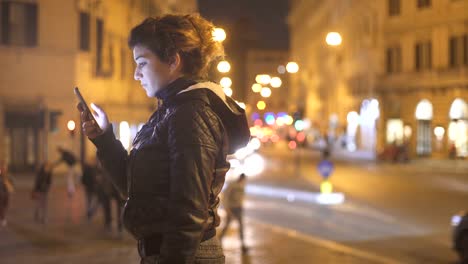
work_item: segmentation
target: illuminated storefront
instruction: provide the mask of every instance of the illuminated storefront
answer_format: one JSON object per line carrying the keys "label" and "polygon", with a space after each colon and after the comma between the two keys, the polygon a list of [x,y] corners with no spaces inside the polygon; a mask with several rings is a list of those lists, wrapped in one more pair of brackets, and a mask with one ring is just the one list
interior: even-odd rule
{"label": "illuminated storefront", "polygon": [[448,129],[448,137],[450,149],[451,148],[455,147],[456,156],[461,157],[466,157],[468,154],[468,107],[466,103],[463,99],[458,98],[453,101],[450,109],[449,116],[451,121],[450,121]]}
{"label": "illuminated storefront", "polygon": [[367,99],[362,102],[360,113],[360,134],[361,144],[360,149],[370,151],[375,151],[376,141],[376,122],[380,115],[379,104],[378,100],[374,99]]}
{"label": "illuminated storefront", "polygon": [[430,155],[432,151],[432,139],[431,122],[433,118],[433,107],[430,101],[423,99],[417,105],[415,113],[415,117],[417,121],[417,138],[416,151],[417,155],[422,156]]}

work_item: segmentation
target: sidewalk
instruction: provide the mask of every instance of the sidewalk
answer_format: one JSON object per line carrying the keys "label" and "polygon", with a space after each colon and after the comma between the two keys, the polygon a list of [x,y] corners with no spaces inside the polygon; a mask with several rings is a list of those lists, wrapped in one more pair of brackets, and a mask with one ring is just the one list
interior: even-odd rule
{"label": "sidewalk", "polygon": [[[49,223],[45,226],[33,223],[33,202],[29,198],[29,192],[32,185],[32,176],[22,176],[15,179],[17,190],[13,197],[8,217],[9,225],[5,228],[0,228],[0,258],[2,264],[25,263],[77,263],[98,264],[111,263],[115,264],[126,263],[140,263],[135,247],[137,242],[126,232],[121,238],[115,233],[107,233],[102,230],[102,216],[98,214],[91,224],[87,224],[83,217],[84,201],[80,188],[77,193],[70,215],[67,211],[68,202],[66,196],[63,178],[55,178],[49,196]],[[247,255],[241,255],[237,233],[235,224],[229,231],[223,243],[225,249],[226,263],[242,264],[259,263],[265,264],[296,263],[358,263],[362,264],[371,263],[388,263],[373,255],[351,249],[328,241],[324,241],[289,230],[269,225],[246,218],[246,242],[250,249]]]}

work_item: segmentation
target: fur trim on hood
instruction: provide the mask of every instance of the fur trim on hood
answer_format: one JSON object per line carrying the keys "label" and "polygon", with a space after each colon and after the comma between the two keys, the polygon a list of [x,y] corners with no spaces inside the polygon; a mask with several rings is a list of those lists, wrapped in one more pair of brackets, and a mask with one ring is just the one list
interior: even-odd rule
{"label": "fur trim on hood", "polygon": [[210,104],[215,113],[219,116],[222,121],[224,126],[228,133],[229,143],[228,153],[231,154],[241,148],[246,146],[250,139],[250,133],[244,109],[239,106],[231,97],[226,96],[221,86],[212,82],[202,82],[192,85],[177,94],[180,94],[200,89],[206,89],[211,91],[207,93]]}

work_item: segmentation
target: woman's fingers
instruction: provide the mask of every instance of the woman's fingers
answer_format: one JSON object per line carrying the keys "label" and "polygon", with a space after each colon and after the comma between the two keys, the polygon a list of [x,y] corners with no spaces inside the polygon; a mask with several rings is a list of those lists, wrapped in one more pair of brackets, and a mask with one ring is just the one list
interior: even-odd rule
{"label": "woman's fingers", "polygon": [[101,129],[105,131],[109,126],[109,121],[107,115],[103,109],[97,105],[93,103],[92,102],[91,107],[95,113],[95,118],[99,125]]}
{"label": "woman's fingers", "polygon": [[102,130],[99,127],[94,120],[92,121],[87,121],[82,124],[82,130],[85,135],[92,139],[102,134]]}
{"label": "woman's fingers", "polygon": [[106,116],[106,115],[103,109],[99,106],[93,103],[91,103],[91,107],[93,111],[95,111],[97,117],[99,117]]}

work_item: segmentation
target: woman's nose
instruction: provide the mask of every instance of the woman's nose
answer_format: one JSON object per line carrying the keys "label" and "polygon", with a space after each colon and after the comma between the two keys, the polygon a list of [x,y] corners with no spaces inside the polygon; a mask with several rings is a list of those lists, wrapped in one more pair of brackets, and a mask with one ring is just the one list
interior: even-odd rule
{"label": "woman's nose", "polygon": [[142,75],[139,69],[137,68],[135,68],[134,77],[134,79],[138,81],[139,80],[141,79]]}

